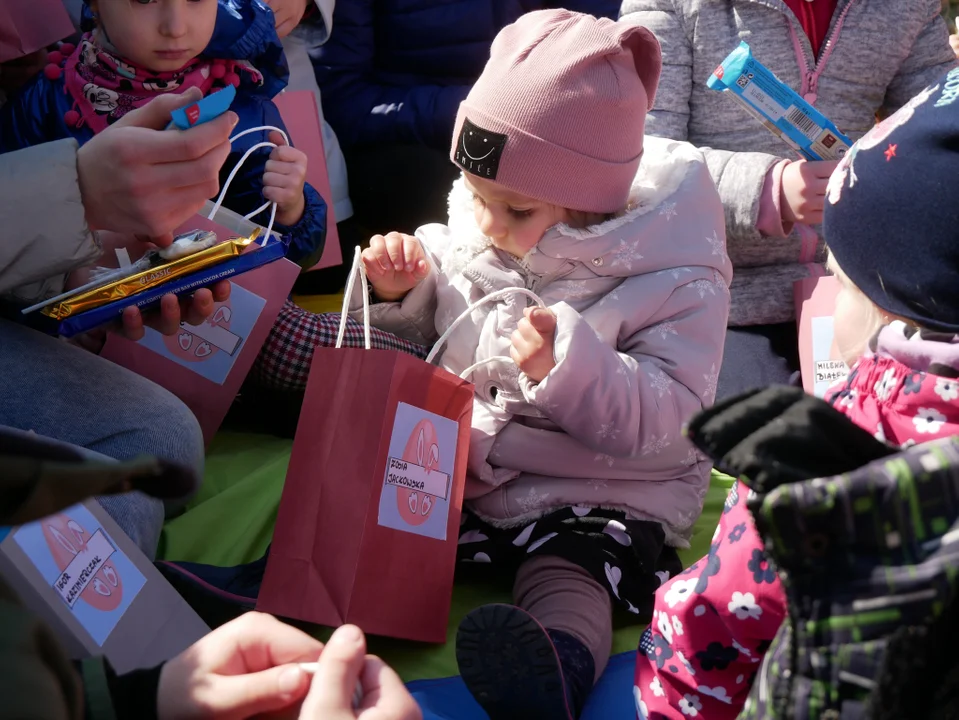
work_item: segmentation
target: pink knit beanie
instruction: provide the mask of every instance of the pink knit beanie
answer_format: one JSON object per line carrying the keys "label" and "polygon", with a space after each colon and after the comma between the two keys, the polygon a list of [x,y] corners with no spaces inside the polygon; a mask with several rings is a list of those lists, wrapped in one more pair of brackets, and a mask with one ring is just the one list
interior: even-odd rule
{"label": "pink knit beanie", "polygon": [[645,28],[564,10],[543,10],[526,14],[500,32],[492,43],[490,60],[458,112],[451,152],[452,160],[469,173],[493,181],[513,191],[566,209],[599,213],[617,212],[624,208],[643,153],[645,115],[652,106],[662,66],[660,46],[653,34]]}

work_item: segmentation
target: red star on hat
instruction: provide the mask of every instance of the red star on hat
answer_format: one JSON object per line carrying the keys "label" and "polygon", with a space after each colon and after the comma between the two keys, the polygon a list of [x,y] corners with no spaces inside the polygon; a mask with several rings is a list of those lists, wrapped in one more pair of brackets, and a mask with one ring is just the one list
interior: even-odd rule
{"label": "red star on hat", "polygon": [[887,162],[891,161],[892,157],[896,157],[897,148],[897,144],[889,144],[887,149],[884,154],[885,154]]}

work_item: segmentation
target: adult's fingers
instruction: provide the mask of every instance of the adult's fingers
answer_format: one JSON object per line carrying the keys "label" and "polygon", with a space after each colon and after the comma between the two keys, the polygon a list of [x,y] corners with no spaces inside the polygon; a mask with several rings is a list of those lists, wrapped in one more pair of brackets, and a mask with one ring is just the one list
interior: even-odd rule
{"label": "adult's fingers", "polygon": [[368,656],[365,661],[361,682],[364,694],[363,700],[360,706],[361,711],[376,708],[382,713],[376,717],[384,720],[421,720],[422,716],[421,710],[396,672],[378,657]]}
{"label": "adult's fingers", "polygon": [[249,674],[232,676],[217,676],[210,689],[211,717],[226,717],[249,718],[286,709],[299,702],[306,696],[310,686],[310,676],[297,665],[288,664]]}
{"label": "adult's fingers", "polygon": [[121,322],[124,336],[133,341],[138,341],[143,338],[145,333],[142,315],[139,309],[133,305],[124,309],[121,318]]}
{"label": "adult's fingers", "polygon": [[180,163],[201,158],[214,149],[229,143],[230,134],[238,121],[237,115],[231,111],[215,119],[184,131],[163,132],[144,137],[139,149],[139,156],[144,164]]}
{"label": "adult's fingers", "polygon": [[219,675],[244,675],[291,663],[313,661],[323,650],[322,643],[297,629],[263,613],[249,612],[218,628],[193,646],[193,652],[198,654],[197,661],[201,666],[214,668]]}
{"label": "adult's fingers", "polygon": [[213,294],[208,288],[201,288],[195,292],[192,298],[187,298],[182,301],[183,311],[183,320],[186,324],[194,326],[202,324],[214,312],[214,303]]}
{"label": "adult's fingers", "polygon": [[232,289],[232,283],[228,280],[221,280],[214,285],[211,289],[213,295],[214,301],[219,303],[224,302],[229,299]]}
{"label": "adult's fingers", "polygon": [[[207,198],[216,195],[219,185],[219,172],[232,149],[227,139],[211,147],[200,154],[175,161],[167,160],[158,160],[148,164],[148,171],[139,178],[145,192],[151,187],[155,194],[157,188],[168,190],[202,187]],[[137,182],[138,178],[133,178],[133,183]]]}
{"label": "adult's fingers", "polygon": [[161,298],[158,310],[149,313],[145,322],[149,326],[163,335],[170,336],[175,334],[179,328],[181,319],[181,313],[179,301],[176,295],[169,293]]}
{"label": "adult's fingers", "polygon": [[280,151],[284,147],[289,145],[282,133],[274,130],[268,134],[268,140],[279,147],[274,149],[273,153]]}
{"label": "adult's fingers", "polygon": [[356,686],[364,667],[366,646],[365,638],[359,628],[349,625],[343,625],[335,631],[320,656],[316,673],[301,712],[301,717],[319,720],[335,713],[351,709]]}
{"label": "adult's fingers", "polygon": [[199,88],[189,88],[186,92],[178,94],[166,94],[158,96],[145,105],[128,113],[111,126],[115,128],[122,127],[138,127],[162,130],[166,128],[171,121],[172,112],[177,109],[199,101],[204,96]]}

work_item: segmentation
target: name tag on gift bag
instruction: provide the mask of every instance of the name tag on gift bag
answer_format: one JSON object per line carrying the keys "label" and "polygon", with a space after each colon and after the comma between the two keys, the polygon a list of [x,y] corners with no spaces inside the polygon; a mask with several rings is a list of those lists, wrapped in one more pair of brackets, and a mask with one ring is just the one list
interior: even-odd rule
{"label": "name tag on gift bag", "polygon": [[292,141],[296,147],[307,155],[308,161],[306,180],[321,196],[327,205],[327,234],[323,252],[318,262],[310,269],[313,270],[341,265],[343,261],[334,211],[334,205],[327,165],[321,125],[316,99],[312,92],[287,90],[274,98],[274,103],[278,109]]}
{"label": "name tag on gift bag", "polygon": [[[442,644],[446,639],[471,429],[473,386],[466,380],[400,351],[341,348],[348,307],[356,275],[363,276],[358,250],[347,290],[337,347],[315,350],[257,609],[282,616],[330,626],[353,622],[372,634]],[[367,349],[369,344],[368,303],[366,306]]]}
{"label": "name tag on gift bag", "polygon": [[833,318],[837,297],[841,289],[840,281],[833,276],[804,278],[794,283],[794,292],[799,338],[800,367],[804,391],[822,398],[833,383],[849,374],[849,369],[840,356],[834,337]]}
{"label": "name tag on gift bag", "polygon": [[135,545],[93,499],[43,519],[10,529],[0,541],[0,573],[29,607],[52,626],[72,657],[77,659],[105,655],[119,674],[155,666],[179,654],[207,633],[209,629]]}

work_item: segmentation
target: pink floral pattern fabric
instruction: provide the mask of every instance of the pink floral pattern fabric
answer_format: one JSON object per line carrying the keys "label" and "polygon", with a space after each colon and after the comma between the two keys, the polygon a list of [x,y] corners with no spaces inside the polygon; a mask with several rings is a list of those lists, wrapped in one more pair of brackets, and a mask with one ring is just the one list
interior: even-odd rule
{"label": "pink floral pattern fabric", "polygon": [[[643,637],[637,660],[634,695],[640,720],[703,718],[710,720],[732,720],[739,715],[759,666],[786,613],[785,598],[777,574],[768,564],[745,501],[749,490],[740,481],[729,494],[708,555],[665,584],[657,591],[652,624]],[[959,338],[920,330],[897,321],[882,329],[847,377],[831,387],[825,399],[879,440],[902,447],[959,434]]]}

